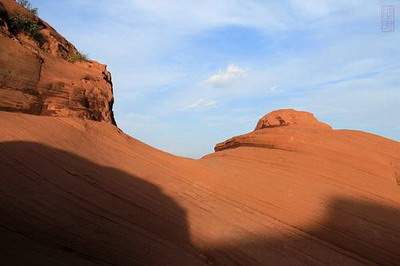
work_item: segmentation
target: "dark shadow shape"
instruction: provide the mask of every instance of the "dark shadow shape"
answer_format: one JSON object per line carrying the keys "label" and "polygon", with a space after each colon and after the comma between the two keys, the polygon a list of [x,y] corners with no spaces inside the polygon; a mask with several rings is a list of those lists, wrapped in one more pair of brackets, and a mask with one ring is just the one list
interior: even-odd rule
{"label": "dark shadow shape", "polygon": [[73,154],[46,146],[28,142],[9,142],[0,144],[0,265],[161,265],[196,265],[203,264],[198,252],[191,246],[186,216],[186,211],[157,187],[138,178],[116,169],[101,166]]}
{"label": "dark shadow shape", "polygon": [[369,201],[346,198],[333,198],[326,209],[325,219],[309,225],[286,225],[291,232],[276,237],[257,235],[247,237],[238,242],[231,242],[207,249],[198,250],[191,244],[186,213],[184,209],[154,185],[116,169],[102,166],[67,152],[39,144],[27,142],[0,143],[0,265],[194,265],[389,265],[400,265],[400,211],[396,208]]}
{"label": "dark shadow shape", "polygon": [[204,252],[206,253],[211,262],[217,265],[400,265],[400,209],[383,205],[374,201],[346,198],[333,198],[326,209],[325,218],[312,224],[302,226],[296,225],[291,225],[293,233],[278,237],[251,236],[238,242],[227,243]]}

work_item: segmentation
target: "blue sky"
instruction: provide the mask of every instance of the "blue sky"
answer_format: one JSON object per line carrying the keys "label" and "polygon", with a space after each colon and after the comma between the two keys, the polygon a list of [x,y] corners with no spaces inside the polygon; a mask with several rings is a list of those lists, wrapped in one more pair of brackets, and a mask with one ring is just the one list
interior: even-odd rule
{"label": "blue sky", "polygon": [[106,64],[113,75],[115,98],[115,112],[118,125],[127,133],[151,145],[175,154],[196,158],[211,152],[215,144],[228,138],[252,130],[261,116],[275,109],[291,107],[315,113],[318,118],[329,123],[334,127],[364,130],[400,140],[400,45],[399,29],[394,32],[381,32],[381,5],[394,5],[400,11],[400,1],[358,0],[286,0],[282,1],[242,0],[121,0],[117,1],[95,0],[31,0],[32,4],[39,8],[39,14],[81,50],[88,53],[91,58]]}

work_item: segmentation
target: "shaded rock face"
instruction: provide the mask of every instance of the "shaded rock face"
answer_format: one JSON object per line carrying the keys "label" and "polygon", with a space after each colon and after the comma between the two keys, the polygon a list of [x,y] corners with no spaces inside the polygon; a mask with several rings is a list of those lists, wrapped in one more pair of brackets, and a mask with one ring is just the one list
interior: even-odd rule
{"label": "shaded rock face", "polygon": [[[317,120],[312,113],[290,109],[280,109],[267,114],[259,120],[255,129],[253,132],[239,136],[234,137],[216,145],[214,149],[216,151],[220,151],[245,146],[275,149],[291,149],[291,142],[294,136],[298,137],[299,133],[310,131],[329,131],[333,129],[329,125]],[[282,131],[284,127],[286,129]]]}
{"label": "shaded rock face", "polygon": [[[12,0],[0,0],[0,111],[20,112],[37,115],[65,117],[74,117],[98,121],[103,121],[115,124],[112,108],[113,104],[113,90],[111,78],[111,74],[107,71],[106,66],[93,61],[77,60],[71,63],[71,58],[79,54],[77,49],[45,22]],[[25,30],[18,31],[14,30],[15,18],[23,19],[39,29],[34,36]]]}

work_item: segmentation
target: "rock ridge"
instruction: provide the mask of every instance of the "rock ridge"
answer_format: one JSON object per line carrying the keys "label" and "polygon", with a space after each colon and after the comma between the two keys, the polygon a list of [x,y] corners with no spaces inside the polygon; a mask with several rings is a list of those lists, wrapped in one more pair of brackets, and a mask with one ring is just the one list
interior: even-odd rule
{"label": "rock ridge", "polygon": [[258,130],[266,128],[270,128],[286,126],[294,126],[310,128],[310,127],[324,129],[332,129],[329,125],[324,123],[317,120],[312,113],[307,112],[303,111],[299,111],[292,109],[281,109],[279,110],[273,111],[269,113],[260,119],[257,124],[255,130]]}
{"label": "rock ridge", "polygon": [[258,122],[253,132],[239,136],[233,137],[223,142],[217,144],[214,148],[216,152],[228,149],[232,149],[240,147],[250,147],[274,149],[286,150],[288,151],[293,149],[292,145],[290,144],[295,135],[299,135],[303,131],[329,131],[333,129],[328,124],[318,121],[312,113],[290,109],[281,109],[279,110],[273,111],[262,117]]}

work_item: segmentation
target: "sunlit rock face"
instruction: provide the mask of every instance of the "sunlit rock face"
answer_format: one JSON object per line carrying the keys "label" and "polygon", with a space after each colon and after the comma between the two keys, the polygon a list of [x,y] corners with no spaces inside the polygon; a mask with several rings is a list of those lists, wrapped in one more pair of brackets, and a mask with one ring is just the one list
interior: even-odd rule
{"label": "sunlit rock face", "polygon": [[[300,139],[304,143],[308,142],[311,135],[316,134],[319,136],[322,134],[314,132],[325,131],[331,131],[332,129],[328,124],[318,121],[312,113],[290,109],[281,109],[279,110],[273,111],[262,117],[258,122],[254,131],[243,135],[234,137],[216,145],[214,149],[216,151],[221,151],[227,149],[236,148],[242,146],[246,146],[261,147],[277,149],[295,149],[294,144],[298,143]],[[310,133],[305,135],[306,132]]]}
{"label": "sunlit rock face", "polygon": [[[0,1],[0,8],[0,109],[4,111],[21,112],[30,114],[63,117],[75,117],[98,121],[103,121],[115,124],[112,108],[113,104],[113,88],[110,74],[105,65],[83,58],[76,48],[45,22],[13,1]],[[26,23],[32,27],[38,27],[33,36],[31,31],[17,28],[23,26],[18,26],[17,22]]]}
{"label": "sunlit rock face", "polygon": [[293,109],[280,109],[282,110],[277,110],[267,114],[259,120],[255,129],[256,130],[267,128],[279,127],[284,126],[297,126],[307,128],[311,127],[314,128],[327,129],[331,129],[331,127],[324,123],[317,120],[312,113],[301,111],[297,111]]}

